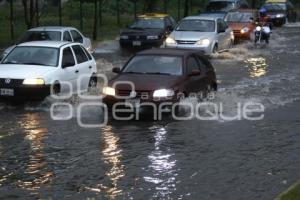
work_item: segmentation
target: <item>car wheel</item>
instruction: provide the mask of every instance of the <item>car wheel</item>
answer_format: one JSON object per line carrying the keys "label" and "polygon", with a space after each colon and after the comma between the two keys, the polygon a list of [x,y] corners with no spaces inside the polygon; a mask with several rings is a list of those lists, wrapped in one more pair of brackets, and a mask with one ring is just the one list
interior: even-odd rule
{"label": "car wheel", "polygon": [[94,75],[90,78],[88,86],[88,92],[92,92],[97,86],[97,77],[95,77]]}
{"label": "car wheel", "polygon": [[61,87],[59,83],[60,82],[55,82],[52,87],[52,91],[50,93],[51,96],[52,94],[55,95],[59,94],[61,91]]}
{"label": "car wheel", "polygon": [[215,53],[213,54],[218,53],[218,45],[216,43],[213,48],[212,54],[213,53]]}

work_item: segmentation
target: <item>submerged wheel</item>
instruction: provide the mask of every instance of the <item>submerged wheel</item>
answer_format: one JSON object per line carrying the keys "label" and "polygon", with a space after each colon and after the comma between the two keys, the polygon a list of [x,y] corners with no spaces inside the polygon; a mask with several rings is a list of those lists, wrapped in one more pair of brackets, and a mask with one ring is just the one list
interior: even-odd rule
{"label": "submerged wheel", "polygon": [[212,54],[213,53],[218,53],[218,45],[216,43],[213,48]]}

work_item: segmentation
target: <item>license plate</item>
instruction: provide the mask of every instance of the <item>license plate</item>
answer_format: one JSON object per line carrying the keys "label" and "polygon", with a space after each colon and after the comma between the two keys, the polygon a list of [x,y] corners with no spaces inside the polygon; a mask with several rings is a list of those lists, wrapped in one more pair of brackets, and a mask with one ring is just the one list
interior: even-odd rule
{"label": "license plate", "polygon": [[14,90],[12,89],[0,89],[0,95],[3,96],[14,96]]}
{"label": "license plate", "polygon": [[141,46],[141,41],[133,41],[132,45],[135,46]]}
{"label": "license plate", "polygon": [[140,99],[127,99],[126,98],[125,103],[130,105],[134,107],[139,107],[140,105]]}

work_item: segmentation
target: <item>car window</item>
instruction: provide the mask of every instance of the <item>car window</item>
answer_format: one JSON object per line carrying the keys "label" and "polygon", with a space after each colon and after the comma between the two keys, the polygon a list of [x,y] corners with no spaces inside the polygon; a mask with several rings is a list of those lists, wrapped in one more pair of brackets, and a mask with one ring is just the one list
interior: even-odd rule
{"label": "car window", "polygon": [[161,29],[165,28],[165,25],[164,20],[156,18],[138,18],[130,27],[130,28],[135,29]]}
{"label": "car window", "polygon": [[71,30],[71,32],[74,42],[83,43],[83,39],[82,36],[77,32],[79,31],[73,30]]}
{"label": "car window", "polygon": [[12,64],[19,65],[50,66],[57,67],[58,63],[59,53],[59,49],[50,47],[44,47],[24,46],[17,46],[8,54],[2,62],[2,64]]}
{"label": "car window", "polygon": [[185,19],[187,20],[182,20],[175,29],[177,31],[185,31],[202,32],[215,32],[215,21],[211,20],[193,19]]}
{"label": "car window", "polygon": [[65,31],[63,35],[63,40],[66,41],[72,42],[72,39],[70,34],[69,31]]}
{"label": "car window", "polygon": [[73,66],[75,65],[75,61],[72,51],[70,47],[68,47],[63,50],[62,66],[68,65],[69,66]]}
{"label": "car window", "polygon": [[194,57],[189,57],[187,61],[187,72],[188,74],[194,70],[200,70],[199,65],[195,57],[193,56]]}
{"label": "car window", "polygon": [[75,54],[77,61],[78,64],[83,63],[89,60],[88,59],[88,58],[82,48],[78,45],[74,45],[73,47],[72,45],[72,48]]}
{"label": "car window", "polygon": [[127,64],[122,72],[124,73],[151,74],[173,75],[177,76],[183,74],[182,59],[181,57],[173,56],[151,55],[138,55],[131,59],[129,63]]}
{"label": "car window", "polygon": [[21,38],[20,43],[22,43],[32,41],[41,41],[45,40],[54,41],[61,41],[61,32],[59,31],[27,31],[23,37]]}
{"label": "car window", "polygon": [[92,60],[92,56],[91,55],[85,48],[81,46],[82,50],[83,49],[87,56],[89,60]]}

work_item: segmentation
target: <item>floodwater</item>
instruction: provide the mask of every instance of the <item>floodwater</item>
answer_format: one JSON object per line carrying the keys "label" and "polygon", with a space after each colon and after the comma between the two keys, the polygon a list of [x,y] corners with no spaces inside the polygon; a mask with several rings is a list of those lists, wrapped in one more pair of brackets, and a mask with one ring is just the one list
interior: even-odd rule
{"label": "floodwater", "polygon": [[[300,24],[290,24],[283,28],[274,30],[270,45],[266,47],[255,47],[249,42],[245,42],[226,52],[214,56],[212,62],[216,70],[220,89],[212,101],[223,105],[225,115],[231,116],[235,114],[238,103],[256,102],[265,105],[264,119],[258,121],[238,120],[226,120],[202,121],[195,119],[184,121],[165,120],[159,121],[109,121],[108,125],[101,128],[83,128],[79,126],[76,114],[68,121],[55,121],[51,119],[50,111],[51,103],[50,99],[38,104],[12,105],[0,102],[0,199],[144,199],[192,199],[211,200],[224,199],[237,200],[241,199],[270,200],[296,181],[300,179],[300,87],[300,66],[299,62],[300,50]],[[95,50],[99,71],[111,76],[111,67],[120,66],[131,56],[131,52],[121,52],[116,45],[116,41],[105,43]],[[99,120],[101,111],[88,107],[85,111],[86,120],[92,122]],[[73,108],[77,109],[84,100],[72,101]]]}

